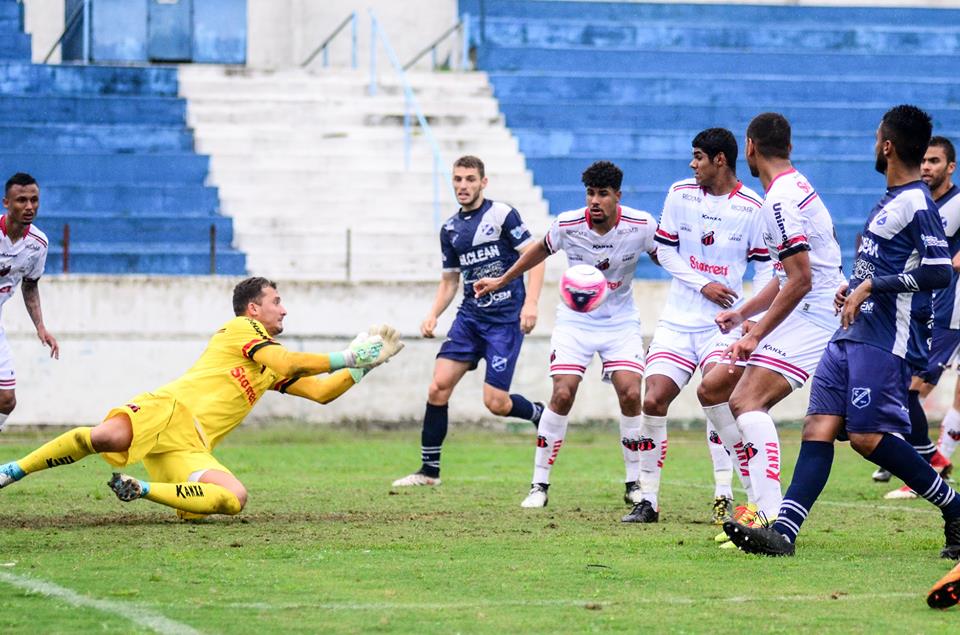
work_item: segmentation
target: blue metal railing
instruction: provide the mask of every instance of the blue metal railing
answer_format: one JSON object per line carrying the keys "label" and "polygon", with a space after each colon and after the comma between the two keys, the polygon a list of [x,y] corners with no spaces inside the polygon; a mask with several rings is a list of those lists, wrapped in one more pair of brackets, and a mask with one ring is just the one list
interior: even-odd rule
{"label": "blue metal railing", "polygon": [[459,32],[461,39],[458,64],[459,69],[465,71],[470,69],[470,61],[469,57],[471,30],[471,19],[469,14],[465,13],[459,21],[444,32],[433,41],[425,47],[403,66],[404,71],[410,69],[427,53],[431,53],[431,66],[435,71],[438,67],[437,50],[441,43],[454,33]]}
{"label": "blue metal railing", "polygon": [[306,67],[315,59],[317,55],[322,53],[322,63],[323,67],[329,66],[329,46],[341,31],[349,24],[351,27],[351,67],[355,69],[358,67],[357,56],[358,28],[358,12],[354,11],[344,19],[334,30],[307,58],[301,65],[301,67]]}
{"label": "blue metal railing", "polygon": [[375,13],[372,9],[368,9],[371,20],[370,81],[368,93],[372,96],[376,95],[378,90],[376,68],[378,41],[382,46],[400,81],[404,94],[403,132],[404,136],[404,168],[409,171],[412,139],[412,129],[411,114],[416,117],[423,134],[431,147],[433,155],[433,174],[434,226],[439,229],[441,217],[441,205],[440,201],[441,179],[445,179],[448,184],[452,177],[445,167],[439,145],[407,78],[406,73],[386,35],[379,23]]}

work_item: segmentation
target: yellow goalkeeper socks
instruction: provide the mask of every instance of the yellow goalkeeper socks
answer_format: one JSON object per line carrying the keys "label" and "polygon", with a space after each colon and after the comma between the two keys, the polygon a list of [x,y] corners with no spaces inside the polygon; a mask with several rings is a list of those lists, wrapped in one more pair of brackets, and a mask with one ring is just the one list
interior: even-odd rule
{"label": "yellow goalkeeper socks", "polygon": [[147,492],[142,496],[148,500],[187,512],[198,514],[226,514],[233,515],[239,513],[242,508],[236,495],[224,487],[212,483],[196,482],[174,483],[162,483],[150,482],[145,484]]}
{"label": "yellow goalkeeper socks", "polygon": [[71,464],[95,452],[92,446],[90,427],[78,427],[67,432],[46,443],[17,462],[25,474],[31,473],[58,466]]}

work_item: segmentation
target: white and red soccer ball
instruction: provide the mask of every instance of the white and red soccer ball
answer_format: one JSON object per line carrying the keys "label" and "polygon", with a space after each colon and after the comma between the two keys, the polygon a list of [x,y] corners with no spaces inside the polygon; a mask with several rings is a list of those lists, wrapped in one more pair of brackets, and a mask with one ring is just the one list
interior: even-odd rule
{"label": "white and red soccer ball", "polygon": [[576,312],[585,313],[592,311],[602,304],[606,296],[608,289],[607,281],[602,272],[590,265],[580,264],[568,268],[561,278],[559,291],[562,300],[566,306]]}

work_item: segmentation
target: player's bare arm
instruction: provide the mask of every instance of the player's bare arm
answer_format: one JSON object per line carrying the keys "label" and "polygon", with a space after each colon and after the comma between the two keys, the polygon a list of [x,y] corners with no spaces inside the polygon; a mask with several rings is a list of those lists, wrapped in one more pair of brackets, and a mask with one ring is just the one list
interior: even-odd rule
{"label": "player's bare arm", "polygon": [[[520,314],[520,326],[524,334],[530,334],[536,325],[538,314],[538,304],[541,293],[545,271],[545,264],[542,262],[530,268],[526,286],[526,298]],[[539,241],[533,241],[518,251],[522,254],[532,248]]]}
{"label": "player's bare arm", "polygon": [[745,335],[725,350],[724,354],[730,358],[731,364],[737,359],[748,359],[762,339],[779,325],[796,307],[812,287],[812,272],[808,252],[802,251],[791,255],[781,261],[787,276],[787,281],[779,290],[762,319]]}
{"label": "player's bare arm", "polygon": [[36,329],[38,337],[43,344],[51,349],[50,356],[59,360],[59,346],[55,337],[48,331],[44,325],[39,291],[38,286],[38,280],[33,280],[25,278],[22,281],[21,286],[24,302],[28,313]]}
{"label": "player's bare arm", "polygon": [[518,260],[501,276],[494,278],[482,278],[474,283],[475,296],[480,297],[494,291],[498,290],[525,272],[542,263],[550,255],[543,240],[538,240],[523,252]]}
{"label": "player's bare arm", "polygon": [[849,284],[845,280],[838,288],[834,297],[834,304],[835,314],[839,315],[842,310],[849,291]]}
{"label": "player's bare arm", "polygon": [[420,325],[420,331],[422,336],[426,338],[433,338],[438,318],[446,309],[458,293],[460,277],[459,272],[443,272],[434,301],[426,317]]}

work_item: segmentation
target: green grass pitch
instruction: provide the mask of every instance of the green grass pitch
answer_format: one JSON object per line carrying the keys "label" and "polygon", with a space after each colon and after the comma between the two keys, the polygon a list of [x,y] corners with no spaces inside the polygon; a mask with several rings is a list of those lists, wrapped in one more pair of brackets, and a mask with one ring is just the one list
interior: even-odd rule
{"label": "green grass pitch", "polygon": [[[523,427],[511,432],[451,430],[444,452],[444,483],[439,488],[391,491],[389,482],[418,466],[419,437],[416,431],[372,432],[287,425],[239,430],[217,452],[251,491],[248,507],[239,517],[194,524],[178,522],[171,511],[144,501],[120,504],[105,486],[111,469],[97,457],[29,477],[0,494],[0,633],[492,633],[675,632],[960,633],[960,611],[932,612],[923,602],[928,587],[952,565],[937,556],[943,540],[940,514],[923,501],[882,501],[881,494],[897,484],[880,485],[870,482],[871,465],[840,444],[831,481],[805,526],[795,559],[765,559],[717,549],[712,539],[718,529],[707,523],[713,493],[710,463],[701,432],[673,432],[662,490],[661,523],[648,526],[622,525],[622,461],[615,427],[572,428],[555,468],[550,503],[545,510],[521,510],[532,468],[532,431]],[[0,440],[0,461],[18,457],[50,434],[7,433]],[[787,484],[798,449],[798,430],[784,431],[784,479]]]}

